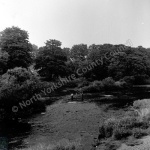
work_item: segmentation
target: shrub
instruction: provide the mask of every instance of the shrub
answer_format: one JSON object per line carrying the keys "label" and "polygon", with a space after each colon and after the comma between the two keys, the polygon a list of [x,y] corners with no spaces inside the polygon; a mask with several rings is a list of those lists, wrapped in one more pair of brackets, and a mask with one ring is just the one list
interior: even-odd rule
{"label": "shrub", "polygon": [[95,81],[93,82],[89,85],[82,88],[83,91],[88,93],[89,92],[94,93],[95,92],[99,92],[103,90],[104,90],[104,86],[102,82],[103,81]]}
{"label": "shrub", "polygon": [[84,78],[82,76],[81,78],[77,78],[77,79],[71,81],[65,85],[64,86],[64,87],[75,88],[76,87],[81,88],[87,86],[91,85],[89,84],[91,83]]}
{"label": "shrub", "polygon": [[133,103],[133,109],[135,113],[136,111],[137,115],[141,121],[146,121],[144,120],[149,121],[150,121],[150,100],[148,99],[144,99],[142,100],[138,100]]}
{"label": "shrub", "polygon": [[75,81],[71,81],[69,82],[64,86],[70,88],[74,88],[78,86],[78,83]]}
{"label": "shrub", "polygon": [[127,86],[127,83],[124,81],[116,81],[115,83],[115,87],[119,89],[124,88],[128,87]]}
{"label": "shrub", "polygon": [[[149,128],[149,122],[147,120],[143,121],[139,120],[139,118],[137,117],[125,116],[125,117],[117,119],[113,118],[111,118],[105,121],[99,128],[99,135],[98,139],[100,140],[104,138],[108,138],[111,137],[118,140],[119,139],[125,138],[131,135],[136,134],[134,130],[136,128],[141,129],[141,132],[143,129],[143,131]],[[141,133],[136,133],[139,134]]]}
{"label": "shrub", "polygon": [[132,131],[133,137],[138,138],[140,138],[147,135],[148,134],[146,130],[144,129],[138,128],[134,128]]}
{"label": "shrub", "polygon": [[150,78],[146,79],[145,78],[144,84],[145,84],[149,85],[150,83]]}
{"label": "shrub", "polygon": [[129,117],[125,117],[120,119],[111,118],[105,121],[103,125],[101,127],[100,125],[99,132],[100,132],[99,137],[106,138],[114,136],[116,138],[120,136],[120,137],[124,135],[124,136],[128,135],[129,131],[127,131],[133,128],[133,127],[138,126],[138,121],[136,119]]}
{"label": "shrub", "polygon": [[146,108],[150,108],[150,99],[144,99],[142,100],[138,100],[134,101],[133,106],[134,109],[141,109]]}
{"label": "shrub", "polygon": [[134,83],[136,85],[145,84],[146,82],[147,79],[148,81],[149,76],[145,74],[146,75],[137,75],[133,77],[135,78]]}
{"label": "shrub", "polygon": [[102,138],[108,138],[112,136],[113,135],[113,131],[116,124],[116,120],[117,121],[115,118],[111,118],[107,120],[99,127],[99,135],[98,139],[100,140]]}
{"label": "shrub", "polygon": [[123,128],[130,129],[135,127],[139,127],[141,124],[138,119],[139,118],[129,117],[131,116],[126,116],[118,120],[117,127],[118,128]]}
{"label": "shrub", "polygon": [[81,89],[82,92],[87,93],[92,93],[99,92],[99,91],[98,87],[93,85],[88,85],[90,86],[86,86]]}
{"label": "shrub", "polygon": [[[126,113],[124,117],[120,118],[111,118],[105,121],[99,128],[98,144],[101,144],[102,147],[103,145],[108,149],[107,145],[110,143],[110,140],[121,140],[124,138],[129,140],[130,139],[140,138],[149,134],[150,134],[150,113],[145,113],[147,109],[150,107],[149,104],[150,103],[149,100],[139,100],[134,102],[133,107],[134,108],[130,107],[130,110]],[[142,111],[144,115],[142,115],[142,117],[135,110],[141,111],[142,114]],[[132,144],[135,143],[135,141],[133,141]],[[104,149],[103,147],[100,149]],[[149,107],[147,108],[145,107]]]}
{"label": "shrub", "polygon": [[[78,85],[84,82],[86,80],[83,78],[79,78],[74,80],[73,80],[65,84],[63,87],[69,88],[73,88],[78,87]],[[60,79],[63,80],[63,79],[64,78]],[[65,81],[67,80],[65,79],[64,79]],[[60,80],[59,79],[59,81],[60,81]]]}
{"label": "shrub", "polygon": [[87,93],[90,92],[92,93],[97,92],[111,90],[116,90],[126,88],[127,85],[125,81],[119,81],[115,82],[111,77],[108,77],[101,81],[95,81],[86,86],[82,87],[82,91]]}
{"label": "shrub", "polygon": [[105,90],[113,90],[115,86],[115,81],[111,78],[113,77],[109,77],[104,79],[103,78],[102,82]]}
{"label": "shrub", "polygon": [[89,84],[91,83],[86,80],[82,80],[84,81],[81,81],[81,83],[78,83],[78,88],[82,88],[83,87],[91,85]]}
{"label": "shrub", "polygon": [[132,131],[130,129],[122,128],[115,128],[113,132],[113,138],[117,140],[120,140],[129,136],[132,135]]}
{"label": "shrub", "polygon": [[111,118],[107,120],[104,125],[105,131],[105,136],[107,137],[111,137],[113,134],[113,129],[114,129],[116,125],[116,121],[118,121],[114,118]]}
{"label": "shrub", "polygon": [[15,113],[12,112],[12,106],[18,106],[20,102],[22,102],[31,99],[33,95],[39,93],[42,87],[40,81],[39,81],[37,76],[33,75],[31,72],[26,69],[22,68],[14,68],[16,69],[9,70],[2,76],[0,84],[1,84],[0,91],[1,95],[0,96],[1,105],[0,108],[3,108],[5,112],[5,114],[4,118],[11,119],[14,117],[15,118],[22,117],[31,114],[31,112],[32,112],[39,109],[39,108],[44,109],[44,107],[43,103],[37,100],[29,106],[23,109],[20,109],[19,112]]}
{"label": "shrub", "polygon": [[135,81],[135,77],[133,76],[125,76],[124,78],[119,81],[124,82],[126,82],[127,85],[133,85]]}
{"label": "shrub", "polygon": [[100,90],[113,90],[120,89],[124,87],[125,87],[126,83],[127,82],[122,81],[124,82],[119,81],[115,82],[112,77],[107,77],[109,78],[106,78],[101,81],[95,81],[94,80],[93,85],[97,86]]}
{"label": "shrub", "polygon": [[108,140],[106,144],[105,142],[105,144],[101,149],[101,147],[98,149],[103,150],[115,150],[119,149],[120,145],[121,147],[121,142],[112,140],[113,141],[109,140]]}
{"label": "shrub", "polygon": [[96,89],[103,90],[104,89],[104,85],[102,81],[95,81],[91,84],[96,87],[98,88]]}

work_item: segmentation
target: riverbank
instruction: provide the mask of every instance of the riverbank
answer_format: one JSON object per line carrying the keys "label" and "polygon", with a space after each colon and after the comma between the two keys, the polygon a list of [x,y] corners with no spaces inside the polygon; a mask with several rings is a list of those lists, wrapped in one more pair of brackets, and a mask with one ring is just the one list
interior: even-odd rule
{"label": "riverbank", "polygon": [[[124,116],[124,114],[132,104],[134,100],[146,98],[150,96],[148,90],[143,90],[127,91],[122,91],[98,93],[88,93],[84,94],[84,98],[81,102],[81,94],[77,94],[71,89],[67,89],[67,96],[65,92],[60,93],[56,93],[51,98],[46,100],[45,102],[47,106],[45,111],[39,114],[34,115],[29,118],[25,120],[22,120],[24,124],[24,128],[21,131],[22,125],[13,128],[7,127],[9,135],[9,149],[18,149],[22,148],[23,150],[30,147],[37,147],[40,143],[46,145],[52,144],[56,144],[64,139],[70,142],[77,141],[87,148],[87,147],[91,147],[94,142],[98,136],[99,127],[103,122],[109,118],[114,116],[116,117],[120,117]],[[74,97],[73,101],[71,101],[71,93],[74,93]]]}
{"label": "riverbank", "polygon": [[[84,101],[70,101],[70,95],[66,96],[62,98],[58,101],[49,106],[47,106],[46,111],[27,120],[31,127],[26,136],[22,138],[19,145],[17,147],[17,143],[19,143],[19,137],[17,142],[17,138],[11,138],[11,144],[10,145],[11,149],[24,147],[35,147],[40,144],[47,145],[54,145],[63,140],[67,140],[70,142],[74,142],[78,141],[81,147],[87,150],[91,149],[95,139],[97,139],[99,131],[99,127],[107,118],[115,116],[122,117],[128,108],[124,102],[121,106],[118,102],[113,102],[110,95],[105,95],[105,101],[103,96],[97,93],[98,94],[90,94],[84,95]],[[79,100],[81,95],[78,95]],[[15,145],[15,140],[16,140],[16,144]]]}

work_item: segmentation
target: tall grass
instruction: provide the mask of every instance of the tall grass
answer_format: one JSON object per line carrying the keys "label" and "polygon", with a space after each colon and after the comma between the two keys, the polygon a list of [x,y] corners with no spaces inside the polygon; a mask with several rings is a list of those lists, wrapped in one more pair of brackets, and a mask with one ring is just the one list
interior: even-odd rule
{"label": "tall grass", "polygon": [[21,150],[80,150],[78,149],[82,150],[80,146],[80,142],[70,142],[69,140],[65,139],[64,139],[60,141],[55,145],[49,144],[50,145],[42,144],[36,145],[36,146],[24,149],[18,149]]}
{"label": "tall grass", "polygon": [[111,138],[115,140],[118,140],[125,139],[130,136],[137,138],[139,138],[145,135],[149,134],[150,124],[150,101],[149,99],[146,99],[142,100],[138,100],[133,103],[133,107],[131,108],[130,112],[126,113],[124,117],[120,118],[111,118],[105,121],[99,128],[99,135],[98,139],[101,140],[105,138]]}

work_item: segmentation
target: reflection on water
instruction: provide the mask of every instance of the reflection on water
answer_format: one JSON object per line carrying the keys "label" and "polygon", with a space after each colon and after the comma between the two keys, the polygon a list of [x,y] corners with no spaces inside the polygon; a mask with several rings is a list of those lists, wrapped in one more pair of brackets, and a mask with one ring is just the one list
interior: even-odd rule
{"label": "reflection on water", "polygon": [[[84,99],[85,101],[89,101],[89,99],[92,103],[94,101],[96,104],[100,106],[101,104],[108,103],[109,108],[118,110],[116,109],[124,108],[129,106],[132,104],[134,100],[141,99],[150,98],[150,86],[149,88],[141,87],[135,87],[132,91],[112,92],[97,94],[90,94],[84,95]],[[0,133],[0,137],[3,137],[8,138],[9,144],[9,149],[22,148],[27,146],[27,143],[25,143],[25,139],[29,137],[28,136],[32,137],[32,139],[37,138],[33,136],[36,136],[40,133],[36,133],[32,132],[33,128],[34,128],[34,124],[33,123],[31,127],[31,124],[27,122],[33,121],[31,120],[34,118],[31,118],[27,120],[24,120],[24,123],[6,123],[2,125],[1,126]],[[39,118],[39,115],[37,115],[36,118]],[[110,98],[112,96],[112,101]],[[104,96],[105,94],[105,98]],[[108,98],[106,97],[110,97]],[[34,117],[35,119],[35,116]],[[44,122],[43,123],[44,125]]]}

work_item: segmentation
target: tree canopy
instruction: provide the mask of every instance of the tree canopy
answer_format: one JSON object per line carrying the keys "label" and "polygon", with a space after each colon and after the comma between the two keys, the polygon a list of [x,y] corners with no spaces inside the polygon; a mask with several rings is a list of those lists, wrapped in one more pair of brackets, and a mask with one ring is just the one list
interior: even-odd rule
{"label": "tree canopy", "polygon": [[36,62],[35,68],[38,69],[39,69],[39,73],[41,76],[46,78],[50,80],[55,78],[59,76],[65,76],[67,71],[66,64],[67,60],[67,56],[65,52],[61,49],[61,42],[56,40],[48,40],[45,46],[40,48],[38,55],[35,62]]}
{"label": "tree canopy", "polygon": [[68,75],[72,73],[77,74],[77,69],[84,69],[89,67],[93,63],[94,63],[99,59],[99,63],[86,72],[82,76],[88,79],[95,80],[102,80],[108,77],[112,77],[116,80],[119,80],[127,76],[132,76],[137,77],[135,76],[150,77],[150,53],[149,48],[145,48],[141,46],[136,47],[132,47],[121,44],[117,45],[109,44],[108,43],[104,44],[92,44],[88,47],[87,44],[74,44],[71,49],[66,47],[62,48],[62,43],[55,39],[51,39],[46,41],[45,45],[39,48],[34,44],[29,43],[29,36],[27,31],[23,30],[18,27],[14,27],[5,28],[0,34],[0,75],[4,74],[9,69],[17,67],[27,68],[32,65],[38,72],[40,76],[48,80],[56,79],[60,76],[63,77]]}
{"label": "tree canopy", "polygon": [[7,28],[0,33],[0,47],[2,51],[3,52],[7,52],[9,55],[8,64],[8,68],[23,67],[27,68],[30,64],[31,64],[32,60],[31,56],[32,46],[29,42],[28,39],[29,37],[27,31],[26,31],[14,26],[10,28]]}

